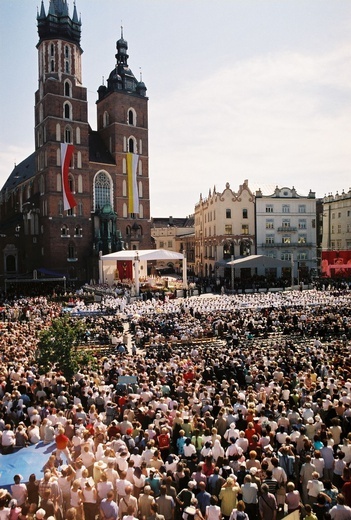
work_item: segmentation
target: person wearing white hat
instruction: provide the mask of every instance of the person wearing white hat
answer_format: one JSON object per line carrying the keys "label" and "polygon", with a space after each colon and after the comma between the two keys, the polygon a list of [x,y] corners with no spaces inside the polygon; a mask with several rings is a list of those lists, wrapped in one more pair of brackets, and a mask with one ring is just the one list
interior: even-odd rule
{"label": "person wearing white hat", "polygon": [[43,508],[39,508],[36,512],[35,515],[36,519],[39,520],[44,520],[46,513],[44,509]]}
{"label": "person wearing white hat", "polygon": [[101,475],[107,467],[107,464],[102,460],[98,460],[100,461],[95,462],[93,466],[93,478],[96,485],[100,480],[101,476]]}

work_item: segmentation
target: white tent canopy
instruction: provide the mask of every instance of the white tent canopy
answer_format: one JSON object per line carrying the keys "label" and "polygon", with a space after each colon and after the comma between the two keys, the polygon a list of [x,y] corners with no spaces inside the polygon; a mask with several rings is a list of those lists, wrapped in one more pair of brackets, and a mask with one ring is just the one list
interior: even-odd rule
{"label": "white tent canopy", "polygon": [[182,260],[183,264],[183,286],[187,288],[187,273],[186,258],[184,254],[162,249],[157,249],[153,250],[127,250],[116,252],[101,256],[99,264],[99,273],[100,281],[106,281],[112,284],[113,282],[113,274],[117,261],[133,261],[133,276],[135,287],[136,295],[139,295],[139,283],[140,267],[147,273],[147,261],[155,260]]}
{"label": "white tent canopy", "polygon": [[250,255],[250,256],[227,262],[227,266],[232,266],[240,268],[266,268],[287,267],[291,267],[291,262],[289,261],[281,260],[267,256],[263,255]]}
{"label": "white tent canopy", "polygon": [[162,249],[155,249],[153,250],[125,250],[108,254],[102,256],[102,261],[106,261],[113,260],[111,261],[124,260],[135,260],[138,255],[140,260],[177,260],[183,260],[184,256],[183,254],[170,251]]}

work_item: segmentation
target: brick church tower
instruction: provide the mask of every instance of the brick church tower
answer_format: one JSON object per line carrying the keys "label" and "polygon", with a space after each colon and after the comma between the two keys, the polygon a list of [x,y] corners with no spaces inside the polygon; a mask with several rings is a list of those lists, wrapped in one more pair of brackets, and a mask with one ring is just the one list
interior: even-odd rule
{"label": "brick church tower", "polygon": [[[97,111],[98,129],[93,132],[88,123],[87,92],[82,79],[81,23],[75,5],[71,17],[66,0],[50,0],[47,13],[43,1],[37,16],[38,32],[38,89],[35,95],[35,152],[16,166],[0,192],[0,245],[5,276],[13,276],[34,271],[46,274],[59,273],[72,280],[85,281],[98,278],[98,255],[114,252],[124,248],[143,249],[151,247],[148,163],[148,101],[144,83],[136,79],[128,65],[127,43],[122,37],[117,43],[116,65],[110,75],[106,85],[100,86],[98,92]],[[68,210],[64,204],[61,149],[62,143],[73,146],[73,155],[69,165],[66,181],[75,203]],[[133,162],[133,172],[129,166]]]}
{"label": "brick church tower", "polygon": [[[107,81],[107,86],[103,85],[98,89],[99,98],[97,102],[97,116],[98,132],[113,158],[116,165],[116,207],[117,215],[123,218],[119,220],[119,229],[129,249],[139,249],[141,243],[150,237],[150,208],[148,158],[148,100],[146,96],[146,86],[141,80],[137,81],[128,65],[127,43],[123,38],[123,30],[120,38],[117,42],[116,66],[111,72]],[[136,181],[139,198],[139,212],[135,213],[128,210],[128,202],[127,197],[129,188],[127,174],[128,153],[137,157],[136,170]],[[148,247],[152,247],[150,241]]]}

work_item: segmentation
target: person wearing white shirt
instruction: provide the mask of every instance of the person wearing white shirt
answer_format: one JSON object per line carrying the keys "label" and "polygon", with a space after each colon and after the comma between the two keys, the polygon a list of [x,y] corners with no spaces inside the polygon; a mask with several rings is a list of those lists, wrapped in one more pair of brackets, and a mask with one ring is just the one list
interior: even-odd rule
{"label": "person wearing white shirt", "polygon": [[2,446],[7,449],[7,451],[13,446],[15,445],[15,434],[13,430],[12,432],[11,426],[10,424],[6,424],[4,430],[2,434],[1,441]]}
{"label": "person wearing white shirt", "polygon": [[316,499],[319,494],[319,493],[323,491],[324,487],[323,483],[319,480],[319,476],[318,472],[313,472],[312,475],[312,480],[309,480],[307,484],[308,502],[311,506],[312,505],[316,502]]}
{"label": "person wearing white shirt", "polygon": [[340,493],[337,496],[337,504],[333,507],[329,511],[331,519],[334,520],[350,520],[351,518],[351,509],[350,507],[345,505],[345,499],[344,494]]}
{"label": "person wearing white shirt", "polygon": [[14,477],[14,483],[11,487],[11,494],[13,499],[17,500],[17,504],[18,506],[22,506],[26,501],[27,497],[27,488],[25,484],[21,483],[22,478],[21,475],[17,474]]}

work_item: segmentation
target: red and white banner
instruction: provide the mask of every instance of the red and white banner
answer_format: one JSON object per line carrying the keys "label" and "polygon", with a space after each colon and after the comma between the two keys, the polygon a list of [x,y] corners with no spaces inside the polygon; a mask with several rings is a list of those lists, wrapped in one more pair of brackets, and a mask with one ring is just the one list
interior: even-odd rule
{"label": "red and white banner", "polygon": [[73,154],[74,148],[73,144],[61,143],[61,172],[62,176],[63,198],[63,202],[64,210],[68,210],[78,205],[77,204],[73,195],[70,188],[69,181],[69,167]]}

